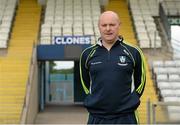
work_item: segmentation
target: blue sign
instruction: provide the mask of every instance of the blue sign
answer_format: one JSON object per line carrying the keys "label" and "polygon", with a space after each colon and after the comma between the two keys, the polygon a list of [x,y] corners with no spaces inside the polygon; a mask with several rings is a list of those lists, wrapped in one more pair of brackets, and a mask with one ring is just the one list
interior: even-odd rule
{"label": "blue sign", "polygon": [[59,45],[60,44],[64,44],[62,45],[68,44],[68,45],[72,44],[70,45],[75,44],[91,44],[91,36],[90,35],[87,35],[83,36],[55,36],[54,39],[53,44]]}

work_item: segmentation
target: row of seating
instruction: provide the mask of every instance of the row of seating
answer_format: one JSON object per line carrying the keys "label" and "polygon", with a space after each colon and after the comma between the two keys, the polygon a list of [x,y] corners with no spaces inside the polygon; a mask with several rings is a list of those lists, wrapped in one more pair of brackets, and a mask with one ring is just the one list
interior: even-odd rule
{"label": "row of seating", "polygon": [[[166,102],[170,102],[179,103],[180,101],[180,89],[178,90],[161,90],[161,95],[163,95],[163,101]],[[167,113],[168,117],[168,120],[174,122],[178,122],[176,123],[180,122],[179,116],[180,114],[180,105],[175,106],[172,104],[167,106],[166,105],[166,109],[168,114]]]}
{"label": "row of seating", "polygon": [[[152,65],[152,70],[155,80],[155,84],[159,91],[160,95],[161,98],[162,96],[162,101],[167,102],[180,102],[180,60],[167,60],[165,61],[161,60],[157,60],[159,61],[154,61]],[[180,106],[173,106],[169,105],[165,108],[167,111],[169,120],[172,121],[177,121],[179,120],[180,110]]]}
{"label": "row of seating", "polygon": [[156,81],[158,82],[165,81],[180,81],[180,61],[178,60],[167,60],[165,61],[154,61],[152,65],[152,70],[156,77]]}
{"label": "row of seating", "polygon": [[142,12],[142,14],[149,14],[153,16],[158,16],[159,14],[158,10],[159,8],[159,4],[158,6],[159,1],[157,0],[148,0],[150,1],[144,0],[131,0],[129,1],[130,5],[130,9],[133,10],[135,10],[140,9]]}
{"label": "row of seating", "polygon": [[180,74],[156,74],[156,80],[157,82],[166,81],[173,82],[171,81],[180,82]]}
{"label": "row of seating", "polygon": [[163,8],[166,14],[166,15],[171,16],[176,16],[180,15],[180,1],[178,0],[163,0],[162,3]]}
{"label": "row of seating", "polygon": [[[180,89],[173,90],[171,89],[162,89],[161,91],[161,95],[164,97],[162,98],[166,97],[178,97],[178,98],[180,102]],[[167,98],[165,98],[164,101],[167,102],[171,100],[167,100]],[[174,99],[174,101],[175,101],[175,100]]]}
{"label": "row of seating", "polygon": [[[162,98],[162,101],[167,102],[180,102],[180,86],[179,82],[158,82],[158,87],[160,91],[160,94]],[[169,120],[170,120],[174,121],[179,120],[180,110],[180,106],[175,107],[175,110],[174,108],[172,110],[172,107],[174,107],[174,106],[167,106],[166,108],[167,110]]]}
{"label": "row of seating", "polygon": [[155,60],[157,61],[153,61],[152,66],[153,68],[158,67],[180,67],[180,60]]}
{"label": "row of seating", "polygon": [[140,47],[143,48],[160,48],[161,46],[161,38],[159,35],[156,25],[154,21],[153,16],[158,16],[158,1],[156,0],[148,0],[150,1],[142,0],[130,0],[129,3],[130,8],[132,16],[134,23],[137,39],[138,39]]}
{"label": "row of seating", "polygon": [[[168,106],[167,109],[169,113],[168,114],[170,120],[172,121],[179,122],[180,120],[179,121],[180,110],[180,106]],[[172,98],[174,100],[179,100],[180,102],[179,98],[177,98],[167,97],[167,99],[171,98],[170,99]]]}
{"label": "row of seating", "polygon": [[[76,36],[89,35],[91,36],[91,40],[92,42],[90,43],[94,44],[95,40],[97,40],[99,37],[99,33],[100,35],[98,28],[93,29],[93,27],[64,27],[56,26],[56,24],[54,25],[51,26],[53,27],[47,28],[41,28],[41,39],[40,37],[41,44],[51,44],[55,37],[58,36]],[[44,27],[44,25],[42,26]]]}
{"label": "row of seating", "polygon": [[178,67],[154,67],[153,70],[155,72],[158,74],[180,74],[180,67],[176,68]]}
{"label": "row of seating", "polygon": [[45,12],[45,15],[44,22],[41,27],[41,34],[40,43],[43,44],[51,44],[55,36],[74,36],[87,35],[91,35],[92,37],[92,43],[93,45],[95,41],[100,35],[98,28],[98,19],[101,12],[100,9],[100,5],[98,0],[82,0],[84,1],[78,0],[48,0]]}
{"label": "row of seating", "polygon": [[17,0],[0,0],[0,48],[7,48],[7,46],[9,38],[10,33],[13,20],[15,13],[17,2]]}
{"label": "row of seating", "polygon": [[[178,94],[180,91],[180,86],[179,82],[175,82],[169,81],[171,82],[159,81],[161,82],[157,82],[157,87],[161,89],[161,90],[165,89],[178,90],[179,91]],[[178,95],[179,97],[179,94]]]}

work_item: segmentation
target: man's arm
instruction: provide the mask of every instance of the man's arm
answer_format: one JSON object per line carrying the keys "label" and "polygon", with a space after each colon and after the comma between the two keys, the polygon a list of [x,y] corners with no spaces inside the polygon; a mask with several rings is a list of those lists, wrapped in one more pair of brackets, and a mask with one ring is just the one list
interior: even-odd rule
{"label": "man's arm", "polygon": [[139,96],[141,96],[144,90],[146,81],[146,74],[145,63],[145,59],[143,54],[141,50],[140,49],[136,49],[138,50],[138,52],[136,56],[136,63],[135,61],[136,65],[135,63],[134,77],[135,89]]}
{"label": "man's arm", "polygon": [[87,67],[87,63],[86,65],[87,61],[87,55],[85,51],[83,51],[80,57],[79,67],[80,69],[80,75],[81,83],[86,94],[89,94],[90,80],[89,71]]}

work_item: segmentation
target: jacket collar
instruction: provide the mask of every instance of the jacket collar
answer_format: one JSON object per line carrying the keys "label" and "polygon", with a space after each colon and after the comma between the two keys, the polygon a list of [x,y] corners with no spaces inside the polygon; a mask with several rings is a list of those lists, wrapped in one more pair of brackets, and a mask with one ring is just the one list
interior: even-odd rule
{"label": "jacket collar", "polygon": [[[119,36],[114,45],[121,44],[119,43],[123,42],[123,37],[121,36]],[[104,45],[102,45],[102,41],[101,37],[100,37],[97,42],[97,45],[102,46]]]}

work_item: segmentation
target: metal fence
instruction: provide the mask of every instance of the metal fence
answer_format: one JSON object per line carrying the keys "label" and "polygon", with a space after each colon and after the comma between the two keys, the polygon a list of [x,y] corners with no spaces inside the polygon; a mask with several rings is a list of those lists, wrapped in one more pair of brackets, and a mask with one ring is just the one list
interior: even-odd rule
{"label": "metal fence", "polygon": [[150,102],[150,100],[148,100],[147,103],[147,123],[150,124],[180,124],[180,101],[166,102]]}

